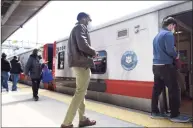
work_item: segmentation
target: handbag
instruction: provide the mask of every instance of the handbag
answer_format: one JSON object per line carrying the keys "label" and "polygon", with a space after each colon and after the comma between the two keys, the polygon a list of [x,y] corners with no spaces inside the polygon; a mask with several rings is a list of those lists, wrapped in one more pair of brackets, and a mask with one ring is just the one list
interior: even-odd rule
{"label": "handbag", "polygon": [[181,60],[180,59],[176,59],[175,62],[177,68],[180,69],[182,68],[182,64],[183,64]]}

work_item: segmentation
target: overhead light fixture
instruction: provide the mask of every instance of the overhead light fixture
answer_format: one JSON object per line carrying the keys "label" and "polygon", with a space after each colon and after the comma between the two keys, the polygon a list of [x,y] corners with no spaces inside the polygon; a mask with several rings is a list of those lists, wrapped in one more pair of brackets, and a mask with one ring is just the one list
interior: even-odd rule
{"label": "overhead light fixture", "polygon": [[34,11],[38,10],[38,8],[36,7],[30,10]]}
{"label": "overhead light fixture", "polygon": [[177,31],[179,32],[175,32],[175,34],[180,34],[184,32],[181,31]]}

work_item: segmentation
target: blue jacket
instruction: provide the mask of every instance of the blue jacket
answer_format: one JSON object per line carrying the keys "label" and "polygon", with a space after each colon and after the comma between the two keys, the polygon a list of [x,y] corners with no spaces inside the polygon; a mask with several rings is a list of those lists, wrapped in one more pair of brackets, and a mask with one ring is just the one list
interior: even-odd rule
{"label": "blue jacket", "polygon": [[42,82],[45,83],[51,82],[53,79],[52,72],[47,68],[49,67],[45,66],[42,71]]}
{"label": "blue jacket", "polygon": [[153,41],[153,64],[173,64],[174,60],[175,58],[176,60],[177,54],[174,48],[175,40],[173,33],[166,29],[162,29],[156,36]]}

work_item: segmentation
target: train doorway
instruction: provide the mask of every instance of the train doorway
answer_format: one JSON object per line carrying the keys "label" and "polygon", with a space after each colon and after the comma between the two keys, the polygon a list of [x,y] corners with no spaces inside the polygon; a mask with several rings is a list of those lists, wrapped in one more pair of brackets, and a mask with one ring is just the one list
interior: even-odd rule
{"label": "train doorway", "polygon": [[179,69],[178,78],[179,84],[181,88],[181,106],[180,110],[182,114],[192,115],[192,85],[193,87],[192,78],[193,80],[192,73],[192,57],[193,59],[192,52],[192,11],[188,11],[190,12],[186,12],[175,16],[172,16],[177,20],[178,24],[177,30],[175,34],[176,44],[177,51],[180,53],[181,68]]}
{"label": "train doorway", "polygon": [[[181,103],[180,112],[183,114],[187,115],[192,116],[192,103],[193,77],[193,73],[192,75],[193,69],[193,63],[192,65],[193,57],[193,50],[192,35],[193,37],[192,30],[192,10],[190,11],[181,13],[176,15],[172,15],[177,21],[178,23],[177,30],[174,34],[175,38],[176,51],[180,53],[180,58],[181,66],[178,71],[178,77],[177,77],[181,92]],[[165,100],[164,101],[164,106],[166,111],[170,111],[169,108],[169,100],[167,87],[165,93],[164,95],[163,94]],[[164,96],[165,95],[166,95],[166,97]]]}
{"label": "train doorway", "polygon": [[48,67],[51,71],[53,66],[52,60],[53,62],[53,44],[46,44],[45,46],[44,44],[43,55],[43,59],[46,61],[48,61]]}

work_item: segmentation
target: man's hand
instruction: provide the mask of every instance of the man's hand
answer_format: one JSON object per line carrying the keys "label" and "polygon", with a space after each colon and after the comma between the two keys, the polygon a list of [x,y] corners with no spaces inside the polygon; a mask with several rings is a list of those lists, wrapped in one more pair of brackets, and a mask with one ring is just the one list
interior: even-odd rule
{"label": "man's hand", "polygon": [[179,52],[176,58],[177,61],[180,57],[180,55]]}
{"label": "man's hand", "polygon": [[92,57],[95,58],[100,55],[99,54],[99,53],[95,51],[95,56]]}
{"label": "man's hand", "polygon": [[29,76],[27,75],[25,75],[25,79],[26,81],[29,80]]}
{"label": "man's hand", "polygon": [[99,53],[97,52],[95,52],[97,57],[98,55],[99,57]]}

